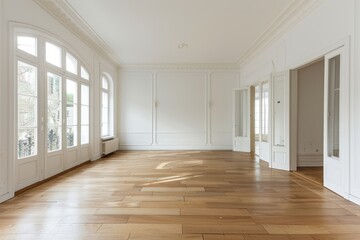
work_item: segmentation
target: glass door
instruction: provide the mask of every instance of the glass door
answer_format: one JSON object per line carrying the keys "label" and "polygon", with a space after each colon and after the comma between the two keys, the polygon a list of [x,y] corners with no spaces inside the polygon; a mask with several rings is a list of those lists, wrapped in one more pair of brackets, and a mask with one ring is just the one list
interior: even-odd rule
{"label": "glass door", "polygon": [[16,161],[15,165],[16,191],[44,179],[48,178],[88,160],[90,155],[90,75],[88,71],[75,56],[69,53],[65,47],[60,44],[45,40],[44,35],[32,35],[21,32],[15,32],[16,43],[15,52],[15,80],[14,89],[17,93],[15,99],[16,117],[16,125],[14,131],[16,135]]}
{"label": "glass door", "polygon": [[45,160],[45,178],[55,175],[63,170],[62,156],[63,142],[63,123],[64,125],[63,116],[63,96],[62,98],[63,81],[62,77],[56,74],[49,71],[47,74],[47,96],[46,107],[47,111],[46,126],[47,129],[46,134],[46,138],[47,152]]}
{"label": "glass door", "polygon": [[35,62],[32,62],[31,55],[28,59],[24,58],[22,59],[18,58],[16,62],[17,92],[17,138],[16,145],[17,149],[16,153],[17,157],[16,170],[16,176],[20,176],[22,172],[26,172],[30,169],[33,169],[25,176],[23,176],[16,179],[16,190],[39,181],[40,177],[39,171],[40,173],[39,163],[41,159],[39,152],[40,140],[43,128],[39,128],[40,123],[40,119],[38,118],[39,108],[38,74],[38,69]]}
{"label": "glass door", "polygon": [[325,80],[324,84],[325,88],[324,97],[324,186],[341,195],[344,195],[346,191],[346,184],[343,179],[348,174],[347,170],[349,155],[349,132],[348,128],[349,118],[349,97],[349,89],[348,72],[346,68],[346,61],[344,46],[324,56],[325,58]]}
{"label": "glass door", "polygon": [[250,129],[250,92],[248,88],[246,89],[235,89],[234,94],[234,132],[233,151],[251,152],[251,145],[250,138],[251,140]]}

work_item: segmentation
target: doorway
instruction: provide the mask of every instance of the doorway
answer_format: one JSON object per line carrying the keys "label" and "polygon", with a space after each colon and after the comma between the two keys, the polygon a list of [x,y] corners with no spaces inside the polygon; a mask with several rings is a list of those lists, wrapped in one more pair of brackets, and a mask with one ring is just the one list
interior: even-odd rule
{"label": "doorway", "polygon": [[269,139],[270,141],[269,132],[269,125],[270,111],[269,107],[270,95],[270,84],[268,79],[264,79],[251,87],[251,122],[252,144],[256,160],[263,162],[261,163],[269,164],[270,154],[270,146]]}
{"label": "doorway", "polygon": [[297,73],[297,81],[295,82],[297,91],[297,130],[296,128],[297,134],[296,170],[297,168],[296,174],[307,179],[317,183],[323,185],[323,165],[324,121],[324,58],[320,58],[313,62],[300,67],[296,69]]}

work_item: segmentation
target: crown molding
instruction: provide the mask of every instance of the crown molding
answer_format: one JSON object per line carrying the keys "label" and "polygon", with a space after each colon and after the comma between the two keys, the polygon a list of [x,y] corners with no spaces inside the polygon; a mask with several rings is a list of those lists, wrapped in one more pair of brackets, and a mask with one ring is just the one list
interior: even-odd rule
{"label": "crown molding", "polygon": [[231,64],[211,63],[207,63],[193,64],[187,63],[189,64],[144,64],[122,65],[118,68],[121,70],[150,70],[155,69],[184,70],[197,70],[212,69],[216,70],[217,69],[222,70],[220,69],[233,70],[240,70],[239,65],[235,64]]}
{"label": "crown molding", "polygon": [[247,63],[268,46],[275,41],[281,37],[286,33],[315,9],[322,4],[326,0],[294,0],[292,4],[282,12],[279,16],[270,26],[257,40],[255,40],[251,47],[244,53],[236,63],[241,67]]}
{"label": "crown molding", "polygon": [[118,66],[120,61],[113,53],[111,49],[102,39],[86,22],[70,5],[66,0],[32,0],[36,3],[56,19],[64,26],[69,30],[75,35],[83,41],[91,48],[101,56],[113,63],[114,65]]}

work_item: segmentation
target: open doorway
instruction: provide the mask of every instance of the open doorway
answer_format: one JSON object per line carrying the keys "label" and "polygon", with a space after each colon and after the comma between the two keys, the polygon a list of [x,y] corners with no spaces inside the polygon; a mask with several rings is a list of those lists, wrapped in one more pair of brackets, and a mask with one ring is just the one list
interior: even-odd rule
{"label": "open doorway", "polygon": [[295,86],[297,107],[296,120],[297,124],[296,145],[296,164],[297,174],[310,180],[323,185],[324,159],[323,152],[324,146],[324,57],[309,64],[302,66],[295,70],[297,74],[296,81],[292,81],[292,85]]}
{"label": "open doorway", "polygon": [[264,79],[251,87],[251,122],[252,144],[254,151],[256,160],[266,165],[270,164],[269,163],[270,155],[269,130],[269,123],[270,113],[269,109],[270,93],[270,85],[268,79]]}

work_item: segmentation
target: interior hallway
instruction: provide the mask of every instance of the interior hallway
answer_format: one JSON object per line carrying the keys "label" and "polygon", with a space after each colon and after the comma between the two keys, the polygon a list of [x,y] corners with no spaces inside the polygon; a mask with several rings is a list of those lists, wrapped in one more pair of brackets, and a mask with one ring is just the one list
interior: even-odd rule
{"label": "interior hallway", "polygon": [[226,239],[252,240],[319,239],[360,239],[360,207],[346,200],[318,185],[296,176],[289,172],[272,170],[258,163],[248,154],[225,151],[135,151],[131,152],[117,152],[99,161],[88,164],[26,192],[5,203],[0,204],[0,239],[84,239],[88,240],[95,239],[166,239],[170,240],[183,239],[201,240]]}

